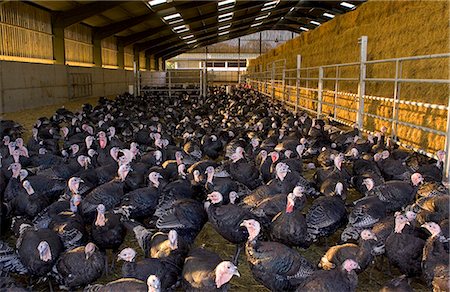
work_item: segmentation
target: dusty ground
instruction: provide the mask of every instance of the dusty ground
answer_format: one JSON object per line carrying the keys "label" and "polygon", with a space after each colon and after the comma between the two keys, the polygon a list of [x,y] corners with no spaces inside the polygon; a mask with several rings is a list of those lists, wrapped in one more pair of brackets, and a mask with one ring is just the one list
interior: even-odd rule
{"label": "dusty ground", "polygon": [[[29,137],[32,126],[39,117],[52,115],[57,108],[64,106],[70,110],[75,111],[79,110],[81,105],[88,102],[92,104],[96,104],[97,98],[75,100],[57,105],[3,115],[3,119],[12,119],[22,124],[26,130],[25,137]],[[359,280],[358,291],[378,291],[385,282],[399,275],[399,272],[393,268],[391,268],[392,277],[387,275],[388,266],[385,260],[383,264],[378,258],[375,263],[359,276]],[[229,243],[216,233],[210,224],[206,224],[202,231],[197,238],[195,244],[197,246],[203,245],[207,248],[216,252],[224,259],[231,259],[235,250],[235,246]],[[255,281],[250,271],[243,251],[239,259],[239,269],[241,276],[240,278],[233,277],[230,291],[270,291],[263,286]],[[306,250],[299,250],[299,252],[313,263],[318,263],[322,255],[326,252],[325,242],[323,239]],[[122,248],[129,247],[133,247],[139,254],[139,258],[142,258],[142,253],[133,236],[128,234]],[[105,283],[120,278],[120,262],[113,273],[107,277],[103,277],[96,282],[98,283]],[[416,291],[430,291],[420,279],[413,279],[411,284]],[[332,237],[328,239],[328,246],[335,245],[339,240],[341,229]],[[34,291],[48,291],[48,284],[39,284],[34,287]],[[347,200],[350,201],[360,196],[356,191],[351,190]],[[15,239],[11,236],[8,241],[14,245]],[[313,175],[311,172],[304,174],[307,178]],[[26,278],[18,279],[26,285]],[[53,283],[53,289],[58,290],[56,283]]]}

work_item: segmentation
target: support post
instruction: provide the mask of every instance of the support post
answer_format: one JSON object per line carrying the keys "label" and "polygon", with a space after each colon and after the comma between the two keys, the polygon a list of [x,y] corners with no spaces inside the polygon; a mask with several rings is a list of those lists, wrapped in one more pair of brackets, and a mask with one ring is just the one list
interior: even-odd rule
{"label": "support post", "polygon": [[285,105],[286,99],[286,80],[285,82],[286,77],[286,73],[285,69],[283,69],[282,74],[282,104]]}
{"label": "support post", "polygon": [[95,38],[93,40],[93,55],[94,63],[95,67],[102,67],[102,54],[101,39]]}
{"label": "support post", "polygon": [[134,81],[135,79],[134,86],[134,94],[137,96],[141,95],[140,94],[140,78],[139,69],[140,67],[139,62],[140,60],[139,55],[139,51],[135,49],[134,52],[134,60],[133,65]]}
{"label": "support post", "polygon": [[119,43],[117,47],[118,48],[117,59],[118,69],[124,69],[125,65],[125,55],[124,48],[123,44],[121,44]]}
{"label": "support post", "polygon": [[318,119],[321,117],[322,111],[323,91],[323,79],[324,75],[323,71],[323,67],[319,67],[318,87],[318,96],[317,113],[317,117]]}
{"label": "support post", "polygon": [[363,129],[364,113],[364,105],[365,85],[366,72],[367,50],[367,46],[368,36],[363,36],[359,39],[360,47],[360,73],[358,87],[358,104],[357,121],[357,125],[360,130]]}
{"label": "support post", "polygon": [[275,101],[275,63],[272,63],[271,80],[271,87],[272,85],[271,92],[272,100]]}
{"label": "support post", "polygon": [[450,135],[450,98],[449,100],[447,110],[447,125],[446,130],[445,149],[444,173],[443,178],[444,176],[444,183],[448,186],[450,186]]}
{"label": "support post", "polygon": [[337,97],[339,89],[339,83],[340,71],[340,67],[338,66],[336,66],[336,70],[335,77],[336,77],[335,84],[334,101],[334,111],[333,116],[336,120],[337,116],[336,108],[337,102]]}
{"label": "support post", "polygon": [[295,112],[297,115],[300,99],[300,85],[301,69],[301,55],[297,55],[297,61],[296,80],[296,97],[295,108]]}
{"label": "support post", "polygon": [[400,84],[402,84],[397,81],[401,78],[401,74],[402,66],[401,61],[397,60],[396,59],[395,66],[395,76],[394,87],[394,91],[393,100],[394,98],[393,107],[393,113],[391,127],[391,138],[395,141],[397,141],[398,115],[398,111],[400,96]]}
{"label": "support post", "polygon": [[238,38],[238,84],[240,84],[240,47],[241,41],[240,43],[240,38]]}
{"label": "support post", "polygon": [[169,91],[168,89],[169,93],[169,98],[173,97],[172,96],[172,92],[171,88],[172,88],[171,71],[166,71],[166,73],[168,77],[168,85]]}
{"label": "support post", "polygon": [[52,27],[53,33],[53,55],[55,62],[55,64],[61,65],[65,65],[65,46],[64,31],[64,27],[60,25],[53,23]]}

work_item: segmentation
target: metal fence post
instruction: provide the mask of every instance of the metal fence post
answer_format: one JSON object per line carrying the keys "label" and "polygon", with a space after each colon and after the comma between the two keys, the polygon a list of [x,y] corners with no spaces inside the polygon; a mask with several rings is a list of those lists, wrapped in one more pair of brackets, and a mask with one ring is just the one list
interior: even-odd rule
{"label": "metal fence post", "polygon": [[283,69],[282,74],[282,101],[283,105],[285,104],[286,100],[286,94],[287,96],[286,91],[286,72],[285,70],[287,69]]}
{"label": "metal fence post", "polygon": [[172,92],[171,87],[172,89],[171,82],[171,71],[167,71],[168,77],[168,82],[169,94],[169,98],[171,98],[172,94]]}
{"label": "metal fence post", "polygon": [[295,112],[297,115],[300,99],[299,101],[300,95],[300,78],[301,60],[301,55],[297,55],[297,61],[296,80],[296,97],[295,108]]}
{"label": "metal fence post", "polygon": [[395,62],[395,79],[394,83],[393,108],[393,114],[391,128],[391,138],[393,138],[395,142],[399,139],[397,139],[398,117],[398,111],[400,96],[400,84],[402,84],[397,81],[401,78],[401,63],[398,59]]}
{"label": "metal fence post", "polygon": [[362,36],[359,40],[360,46],[360,70],[358,88],[358,103],[357,122],[358,128],[361,129],[363,128],[364,112],[364,104],[365,86],[366,72],[367,50],[367,46],[368,36]]}
{"label": "metal fence post", "polygon": [[317,118],[320,118],[322,113],[322,109],[323,93],[323,80],[324,74],[323,67],[319,67],[318,87],[318,95],[317,114]]}
{"label": "metal fence post", "polygon": [[271,80],[271,92],[272,100],[275,101],[275,63],[272,63]]}
{"label": "metal fence post", "polygon": [[339,83],[340,71],[340,67],[338,66],[336,66],[336,76],[335,85],[334,102],[334,111],[333,116],[336,120],[337,116],[337,108],[336,110],[337,103],[337,99],[339,88]]}
{"label": "metal fence post", "polygon": [[203,94],[202,93],[203,83],[203,72],[201,68],[199,71],[199,95]]}
{"label": "metal fence post", "polygon": [[446,182],[447,186],[450,186],[450,136],[450,98],[449,100],[447,110],[447,125],[446,130],[445,149],[445,155],[444,174],[444,182]]}

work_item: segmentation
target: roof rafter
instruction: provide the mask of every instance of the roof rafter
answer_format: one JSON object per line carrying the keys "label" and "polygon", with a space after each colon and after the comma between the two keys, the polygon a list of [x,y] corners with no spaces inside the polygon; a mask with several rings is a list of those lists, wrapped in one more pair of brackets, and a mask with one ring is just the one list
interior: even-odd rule
{"label": "roof rafter", "polygon": [[52,15],[53,19],[53,24],[60,27],[64,28],[69,26],[80,22],[88,18],[101,13],[108,10],[120,5],[127,1],[96,1],[91,3],[78,6],[72,9],[65,11],[61,12],[57,12]]}
{"label": "roof rafter", "polygon": [[[266,30],[274,30],[278,29],[277,26],[263,25],[250,29],[252,30],[244,30],[240,32],[236,33],[231,33],[223,38],[224,39],[220,39],[220,42],[244,36],[250,34]],[[166,60],[185,52],[191,50],[192,48],[185,46],[183,47],[178,49],[171,52],[170,51],[166,52],[163,53],[165,54],[158,54],[155,56],[161,57]],[[219,38],[212,38],[209,40],[205,40],[197,44],[197,47],[201,47],[210,45],[216,43]]]}
{"label": "roof rafter", "polygon": [[[156,36],[160,34],[160,30],[167,28],[167,25],[164,25],[157,27],[146,30],[123,38],[119,41],[125,46],[127,46],[137,42],[143,39]],[[207,14],[185,19],[184,24],[189,25],[196,24],[205,20],[216,18],[220,13],[217,11]],[[235,13],[245,11],[250,8],[257,6],[261,6],[265,3],[261,1],[249,1],[242,5],[237,6],[234,11]],[[215,3],[217,2],[212,2]]]}
{"label": "roof rafter", "polygon": [[[240,22],[238,25],[241,26],[253,22],[255,18],[261,13],[259,12],[252,14],[248,15],[244,15],[240,17],[234,18],[228,21],[224,22],[217,22],[210,26],[205,28],[205,27],[194,31],[192,30],[188,32],[178,35],[167,36],[155,39],[150,40],[146,42],[137,44],[136,48],[140,51],[149,49],[154,47],[156,43],[158,47],[168,43],[170,44],[169,40],[173,42],[183,42],[180,37],[192,34],[200,33],[195,37],[199,38],[206,34],[211,33],[217,33],[217,29],[221,26],[229,24],[234,24]],[[272,12],[270,16],[263,21],[266,21],[276,19],[277,16],[284,13],[290,9],[290,6],[285,8],[281,8]]]}
{"label": "roof rafter", "polygon": [[[125,30],[141,23],[155,18],[156,17],[161,18],[169,14],[174,12],[174,9],[187,9],[192,7],[192,3],[191,2],[185,3],[177,6],[170,6],[160,10],[150,12],[130,19],[126,19],[122,21],[116,22],[106,26],[101,27],[94,29],[94,37],[101,39],[103,39]],[[201,3],[196,7],[203,7],[201,6],[211,5],[211,2],[201,1],[196,1]],[[159,27],[166,27],[166,25],[162,25]]]}

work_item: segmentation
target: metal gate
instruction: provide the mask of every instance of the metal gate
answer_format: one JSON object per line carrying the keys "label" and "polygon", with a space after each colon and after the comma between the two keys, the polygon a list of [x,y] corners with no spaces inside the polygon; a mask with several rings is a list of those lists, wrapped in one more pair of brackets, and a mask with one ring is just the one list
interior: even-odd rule
{"label": "metal gate", "polygon": [[90,73],[68,73],[68,84],[69,98],[73,98],[88,97],[92,96],[92,74]]}
{"label": "metal gate", "polygon": [[[297,55],[297,69],[287,69],[283,68],[280,75],[280,64],[285,64],[285,60],[279,60],[268,66],[266,71],[248,74],[244,78],[251,87],[269,97],[282,103],[293,111],[304,110],[320,118],[327,117],[348,126],[352,126],[356,123],[361,130],[367,133],[373,133],[381,122],[390,128],[390,139],[399,145],[431,157],[436,158],[434,150],[422,145],[418,139],[405,133],[404,128],[408,129],[406,133],[411,133],[415,130],[426,134],[431,133],[446,152],[445,172],[446,182],[450,184],[450,101],[450,79],[414,78],[402,76],[402,67],[406,64],[413,67],[416,62],[432,62],[443,59],[450,62],[450,53],[377,60],[367,60],[367,37],[360,37],[360,61],[356,62],[301,68],[301,55]],[[401,90],[411,84],[446,88],[448,99],[446,104],[436,104],[425,102],[402,99]],[[425,119],[432,119],[437,118],[427,112],[440,111],[445,125],[437,125],[433,127],[419,119],[415,120],[415,115]],[[392,86],[392,98],[373,93],[368,94],[367,87],[372,90],[375,84],[380,84],[384,87]],[[392,76],[373,76],[371,66],[391,66]],[[385,114],[378,114],[379,108],[375,107],[381,103]],[[429,69],[433,70],[432,64]]]}
{"label": "metal gate", "polygon": [[169,97],[178,93],[183,92],[194,95],[204,94],[206,86],[203,85],[207,83],[205,76],[204,70],[198,69],[172,69],[164,71],[149,71],[139,72],[139,79],[140,91],[149,94],[157,92],[163,94],[167,93]]}

